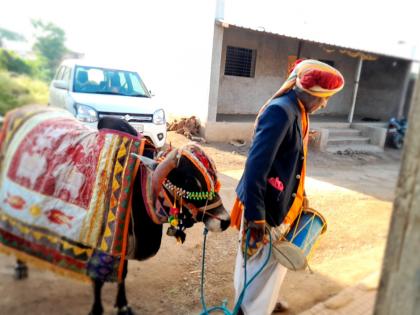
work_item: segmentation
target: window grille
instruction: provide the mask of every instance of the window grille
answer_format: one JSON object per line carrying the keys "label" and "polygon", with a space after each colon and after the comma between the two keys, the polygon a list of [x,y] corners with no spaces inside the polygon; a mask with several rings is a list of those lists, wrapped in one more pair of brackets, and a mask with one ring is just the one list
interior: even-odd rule
{"label": "window grille", "polygon": [[225,70],[224,74],[226,75],[246,77],[254,77],[255,73],[255,64],[256,50],[251,49],[228,46],[227,48],[226,57]]}

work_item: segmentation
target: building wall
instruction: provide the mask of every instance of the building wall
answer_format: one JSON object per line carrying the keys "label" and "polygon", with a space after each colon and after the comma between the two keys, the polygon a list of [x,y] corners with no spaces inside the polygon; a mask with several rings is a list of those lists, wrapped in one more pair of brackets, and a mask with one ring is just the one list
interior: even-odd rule
{"label": "building wall", "polygon": [[[262,105],[280,86],[286,75],[288,56],[296,54],[298,41],[293,39],[278,40],[278,36],[262,34],[255,32],[250,32],[230,27],[224,30],[220,76],[220,84],[218,98],[217,113],[222,114],[255,114]],[[256,50],[256,54],[255,77],[251,78],[231,76],[225,76],[224,73],[226,57],[226,50],[228,45]]]}
{"label": "building wall", "polygon": [[219,88],[220,87],[219,83],[221,72],[220,74],[221,69],[222,53],[223,41],[224,29],[220,23],[216,23],[214,29],[213,43],[212,56],[211,68],[210,79],[210,90],[208,104],[208,109],[207,122],[216,122],[218,102]]}
{"label": "building wall", "polygon": [[356,103],[355,115],[363,117],[386,120],[393,116],[397,116],[400,103],[403,92],[404,80],[409,73],[411,64],[409,61],[399,60],[393,58],[381,57],[374,61],[366,61],[363,65],[358,96]]}
{"label": "building wall", "polygon": [[404,104],[404,107],[402,115],[407,118],[408,117],[411,106],[411,101],[412,103],[413,97],[414,89],[416,81],[416,75],[414,75],[411,71],[407,90],[407,92]]}
{"label": "building wall", "polygon": [[[288,57],[297,54],[299,40],[230,27],[225,29],[223,39],[222,58],[220,74],[220,82],[217,113],[222,114],[255,114],[263,103],[276,91],[284,81],[286,77]],[[335,51],[329,53],[318,45],[306,42],[301,45],[301,57],[319,59],[330,60],[334,62],[334,66],[342,72],[347,82],[345,89],[331,99],[328,107],[318,114],[328,114],[347,115],[350,109],[353,90],[354,74],[357,64],[357,60]],[[256,55],[255,78],[250,78],[224,75],[227,45],[252,49],[256,49]]]}
{"label": "building wall", "polygon": [[[220,81],[217,102],[217,114],[241,114],[245,115],[256,114],[261,105],[277,90],[285,79],[287,68],[288,56],[297,55],[298,45],[298,40],[232,27],[224,29],[221,58]],[[354,115],[356,119],[364,117],[386,120],[397,115],[404,90],[404,79],[410,69],[410,62],[387,57],[379,57],[374,61],[364,61],[363,63]],[[352,57],[343,49],[302,41],[300,53],[300,57],[332,61],[337,69],[341,71],[346,81],[344,89],[330,99],[327,108],[319,111],[314,115],[323,115],[338,116],[346,120],[351,108],[358,58]],[[255,77],[251,78],[224,75],[227,45],[252,49],[256,49],[256,56]]]}

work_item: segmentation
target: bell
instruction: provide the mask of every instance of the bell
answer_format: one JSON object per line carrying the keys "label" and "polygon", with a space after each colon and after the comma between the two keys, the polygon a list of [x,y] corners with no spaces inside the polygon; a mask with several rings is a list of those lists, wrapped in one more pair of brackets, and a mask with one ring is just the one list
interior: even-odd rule
{"label": "bell", "polygon": [[169,228],[168,226],[167,233],[165,233],[169,236],[171,236],[175,237],[177,232],[177,229],[175,227],[171,226]]}

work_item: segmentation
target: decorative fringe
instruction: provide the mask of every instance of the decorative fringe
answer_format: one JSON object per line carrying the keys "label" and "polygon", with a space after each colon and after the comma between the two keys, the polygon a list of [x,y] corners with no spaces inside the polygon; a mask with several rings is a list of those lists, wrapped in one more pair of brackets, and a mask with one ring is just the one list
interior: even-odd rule
{"label": "decorative fringe", "polygon": [[[131,189],[129,197],[129,204],[126,215],[124,232],[123,235],[123,242],[121,254],[121,259],[120,264],[118,270],[118,281],[120,284],[123,280],[124,262],[127,250],[128,238],[128,230],[130,223],[132,207],[132,198],[134,189]],[[141,140],[139,152],[141,156],[143,153],[144,148],[145,144],[145,137]],[[140,164],[140,160],[137,159],[134,166],[134,174],[137,174],[139,169]],[[132,187],[134,186],[135,178],[133,175],[130,185]]]}
{"label": "decorative fringe", "polygon": [[62,267],[57,266],[43,260],[30,255],[12,248],[8,247],[1,243],[0,244],[0,252],[9,255],[14,256],[18,259],[30,264],[40,269],[46,269],[52,271],[57,274],[74,280],[78,280],[85,283],[90,283],[91,279],[87,275],[83,275],[79,273],[74,272],[70,270],[61,268]]}

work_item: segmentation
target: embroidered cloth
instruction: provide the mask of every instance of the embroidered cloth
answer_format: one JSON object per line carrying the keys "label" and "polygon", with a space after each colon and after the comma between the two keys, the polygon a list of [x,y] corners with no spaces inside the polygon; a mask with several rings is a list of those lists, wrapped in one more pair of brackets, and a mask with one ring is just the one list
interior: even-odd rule
{"label": "embroidered cloth", "polygon": [[80,123],[68,112],[43,106],[28,106],[9,112],[6,116],[0,135],[0,219],[0,251],[13,254],[22,260],[32,262],[71,277],[79,279],[97,278],[107,281],[114,281],[120,278],[127,244],[127,238],[131,207],[131,195],[138,162],[130,153],[142,154],[144,144],[143,140],[124,133],[106,129],[98,130],[90,128]]}

